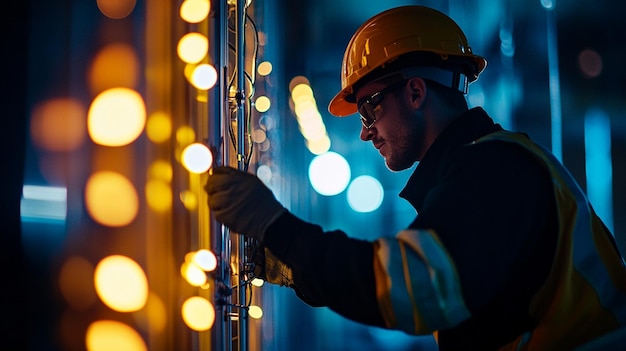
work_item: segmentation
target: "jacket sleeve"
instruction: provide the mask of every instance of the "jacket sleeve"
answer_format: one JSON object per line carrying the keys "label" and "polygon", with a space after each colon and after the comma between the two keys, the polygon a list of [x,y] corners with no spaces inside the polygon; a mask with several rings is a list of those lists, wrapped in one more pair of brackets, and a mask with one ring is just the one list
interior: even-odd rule
{"label": "jacket sleeve", "polygon": [[460,153],[455,163],[444,172],[425,196],[417,217],[407,228],[394,237],[384,238],[371,242],[350,238],[341,231],[323,232],[320,227],[303,221],[289,213],[284,214],[267,229],[265,244],[274,256],[291,268],[293,280],[292,287],[301,299],[314,306],[327,306],[345,317],[367,324],[402,330],[412,334],[426,334],[438,330],[450,330],[470,320],[491,321],[493,328],[481,330],[499,330],[498,321],[526,314],[531,297],[547,276],[554,247],[554,237],[546,236],[546,219],[554,203],[550,196],[551,183],[545,172],[532,158],[513,146],[486,143]]}
{"label": "jacket sleeve", "polygon": [[368,241],[350,238],[342,231],[323,232],[320,226],[308,223],[287,212],[277,219],[266,231],[264,244],[274,257],[289,268],[292,279],[292,287],[300,299],[313,307],[326,306],[347,318],[370,325],[385,326],[384,322],[378,308],[373,267],[373,244]]}

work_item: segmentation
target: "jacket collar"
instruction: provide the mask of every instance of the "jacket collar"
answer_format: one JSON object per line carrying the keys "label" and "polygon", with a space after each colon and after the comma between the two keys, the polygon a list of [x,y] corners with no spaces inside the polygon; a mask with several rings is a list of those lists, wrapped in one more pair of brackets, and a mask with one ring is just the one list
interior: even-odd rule
{"label": "jacket collar", "polygon": [[469,143],[485,135],[503,129],[500,125],[495,123],[481,107],[475,107],[465,112],[458,117],[445,128],[435,140],[422,159],[409,179],[403,190],[400,192],[399,196],[407,200],[418,212],[424,197],[440,176],[446,161],[450,156],[454,152],[464,145]]}

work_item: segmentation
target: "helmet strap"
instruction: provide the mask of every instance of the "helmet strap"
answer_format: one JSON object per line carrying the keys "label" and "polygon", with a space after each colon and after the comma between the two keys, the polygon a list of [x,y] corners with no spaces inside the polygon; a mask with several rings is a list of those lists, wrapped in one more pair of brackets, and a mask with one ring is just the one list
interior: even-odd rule
{"label": "helmet strap", "polygon": [[402,69],[399,71],[405,79],[416,77],[433,81],[450,88],[458,90],[464,94],[467,94],[468,90],[469,80],[465,74],[452,71],[438,67],[432,66],[416,66]]}

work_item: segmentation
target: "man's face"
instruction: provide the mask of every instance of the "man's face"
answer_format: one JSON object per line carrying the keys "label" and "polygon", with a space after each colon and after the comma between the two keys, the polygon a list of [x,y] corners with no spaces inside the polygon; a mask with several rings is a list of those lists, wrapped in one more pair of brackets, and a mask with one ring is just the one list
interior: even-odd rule
{"label": "man's face", "polygon": [[[364,113],[371,113],[363,124],[370,124],[372,113],[375,121],[368,130],[365,125],[361,126],[360,138],[364,141],[372,141],[374,146],[384,158],[387,166],[392,171],[400,171],[410,168],[418,159],[422,153],[421,146],[424,139],[424,122],[419,110],[412,108],[410,101],[410,89],[407,85],[407,81],[404,82],[391,89],[384,89],[390,85],[374,82],[363,87],[357,93],[356,100]],[[383,90],[383,97],[374,95]],[[364,107],[364,103],[369,105]]]}

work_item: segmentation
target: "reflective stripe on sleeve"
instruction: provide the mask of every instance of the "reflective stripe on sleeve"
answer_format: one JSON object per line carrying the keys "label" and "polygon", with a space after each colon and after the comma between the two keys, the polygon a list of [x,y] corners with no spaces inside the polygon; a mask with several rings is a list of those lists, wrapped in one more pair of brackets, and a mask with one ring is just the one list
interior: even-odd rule
{"label": "reflective stripe on sleeve", "polygon": [[456,325],[470,316],[462,296],[460,284],[454,264],[434,232],[429,230],[403,230],[394,238],[382,238],[377,240],[375,256],[375,272],[379,304],[388,327],[414,334],[424,334]]}

